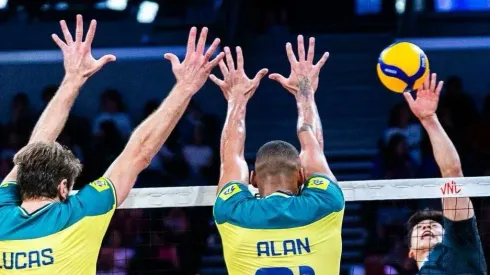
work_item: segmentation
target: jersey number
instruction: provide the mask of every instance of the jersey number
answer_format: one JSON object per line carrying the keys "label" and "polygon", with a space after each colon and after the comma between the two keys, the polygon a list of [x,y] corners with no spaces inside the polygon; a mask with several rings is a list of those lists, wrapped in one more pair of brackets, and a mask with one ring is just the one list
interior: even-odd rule
{"label": "jersey number", "polygon": [[[256,271],[255,275],[294,275],[293,271],[289,268],[285,267],[273,267],[269,268],[262,268]],[[299,275],[315,275],[314,271],[311,267],[307,266],[300,266],[299,269]]]}

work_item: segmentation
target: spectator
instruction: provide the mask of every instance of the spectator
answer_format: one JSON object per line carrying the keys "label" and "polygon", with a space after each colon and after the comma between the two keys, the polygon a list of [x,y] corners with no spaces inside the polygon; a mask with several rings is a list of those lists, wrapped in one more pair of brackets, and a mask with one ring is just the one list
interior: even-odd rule
{"label": "spectator", "polygon": [[389,119],[388,127],[385,131],[383,135],[383,141],[386,146],[393,135],[399,134],[404,136],[406,140],[412,159],[419,163],[421,159],[420,145],[422,136],[422,130],[421,126],[417,123],[412,123],[411,120],[412,115],[410,110],[408,106],[404,101],[394,106],[391,111]]}
{"label": "spectator", "polygon": [[179,122],[178,127],[178,131],[183,143],[188,144],[186,143],[191,143],[194,138],[194,130],[197,125],[201,124],[202,115],[203,115],[201,110],[198,104],[192,99],[183,117]]}
{"label": "spectator", "polygon": [[108,245],[101,248],[101,250],[99,258],[99,262],[101,262],[101,271],[97,272],[97,275],[126,275],[130,274],[129,266],[131,261],[135,255],[135,251],[133,249],[124,247],[121,233],[117,230],[113,230],[108,233]]}
{"label": "spectator", "polygon": [[125,107],[123,103],[122,98],[118,91],[113,89],[109,89],[104,92],[101,96],[101,113],[97,115],[94,121],[93,128],[93,133],[95,134],[100,131],[101,124],[107,121],[113,122],[123,139],[127,139],[130,136],[132,129],[130,118],[126,112]]}
{"label": "spectator", "polygon": [[381,154],[377,158],[374,165],[373,177],[379,179],[402,179],[411,178],[415,175],[416,165],[409,153],[407,143],[404,135],[400,134],[394,134],[390,139],[386,147],[382,148]]}
{"label": "spectator", "polygon": [[213,152],[212,148],[208,145],[204,144],[203,137],[203,130],[201,126],[196,126],[194,130],[194,138],[192,143],[184,146],[183,150],[183,154],[184,158],[189,165],[193,174],[196,175],[200,175],[202,168],[208,167],[212,164],[213,156]]}
{"label": "spectator", "polygon": [[34,125],[34,120],[30,110],[30,103],[27,94],[23,93],[18,93],[13,97],[11,105],[11,116],[10,120],[4,128],[4,131],[9,132],[16,132],[17,136],[19,140],[20,144],[25,144],[28,140],[31,132]]}

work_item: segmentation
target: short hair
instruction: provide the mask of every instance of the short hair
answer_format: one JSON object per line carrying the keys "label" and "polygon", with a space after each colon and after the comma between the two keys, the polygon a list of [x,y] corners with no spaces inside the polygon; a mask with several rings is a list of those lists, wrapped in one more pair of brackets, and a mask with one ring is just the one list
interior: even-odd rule
{"label": "short hair", "polygon": [[408,234],[407,238],[409,249],[411,246],[411,237],[413,230],[416,225],[422,221],[427,220],[432,220],[442,225],[443,227],[443,213],[440,211],[435,210],[426,208],[428,209],[426,209],[418,211],[412,215],[409,219],[407,223],[407,228]]}
{"label": "short hair", "polygon": [[301,167],[298,150],[294,146],[289,143],[284,141],[277,140],[268,142],[260,147],[256,155],[255,168],[257,175],[265,175],[263,174],[271,175],[288,174],[295,171]]}
{"label": "short hair", "polygon": [[20,150],[14,157],[14,164],[18,167],[17,176],[17,182],[22,200],[28,199],[49,198],[56,198],[58,194],[58,186],[65,178],[68,182],[68,187],[71,188],[75,180],[80,174],[82,170],[82,166],[80,162],[68,148],[63,146],[56,142],[38,142],[29,144]]}

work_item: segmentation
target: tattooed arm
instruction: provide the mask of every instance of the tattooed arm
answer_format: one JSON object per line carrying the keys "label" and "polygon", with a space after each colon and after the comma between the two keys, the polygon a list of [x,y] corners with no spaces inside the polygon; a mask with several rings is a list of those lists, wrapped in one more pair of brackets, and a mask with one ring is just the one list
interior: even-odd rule
{"label": "tattooed arm", "polygon": [[329,167],[322,148],[323,144],[319,140],[323,141],[323,138],[321,130],[319,131],[317,127],[321,127],[321,123],[319,117],[314,97],[314,94],[310,79],[307,77],[300,77],[298,84],[298,94],[297,92],[296,97],[298,112],[298,117],[297,130],[298,136],[301,146],[301,153],[300,155],[303,168],[305,169],[306,177],[310,177],[311,175],[316,173],[323,174],[335,181],[335,178]]}
{"label": "tattooed arm", "polygon": [[297,129],[298,135],[301,145],[301,161],[307,177],[315,173],[319,173],[329,176],[333,181],[335,179],[327,163],[323,149],[324,146],[322,126],[315,101],[314,95],[318,87],[320,70],[323,66],[328,58],[329,54],[325,53],[317,64],[313,64],[315,39],[310,37],[307,57],[305,54],[305,48],[303,38],[300,34],[298,37],[298,60],[293,52],[290,42],[286,44],[286,50],[289,61],[291,65],[291,75],[287,78],[278,74],[271,74],[270,78],[277,81],[296,98],[298,110],[298,122]]}

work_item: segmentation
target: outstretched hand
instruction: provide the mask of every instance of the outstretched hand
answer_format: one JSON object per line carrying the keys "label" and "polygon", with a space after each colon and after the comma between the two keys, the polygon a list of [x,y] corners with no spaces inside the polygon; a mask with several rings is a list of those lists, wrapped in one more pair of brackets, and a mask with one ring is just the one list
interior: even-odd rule
{"label": "outstretched hand", "polygon": [[329,57],[329,53],[325,52],[320,60],[315,64],[313,64],[315,45],[315,38],[311,37],[309,40],[308,52],[306,57],[304,43],[302,35],[299,35],[297,40],[298,44],[298,59],[294,54],[291,43],[286,43],[286,50],[289,61],[291,65],[291,72],[288,78],[276,73],[269,75],[269,78],[278,82],[286,89],[294,95],[296,96],[303,82],[308,83],[314,93],[317,90],[319,81],[319,74],[320,70],[324,65]]}
{"label": "outstretched hand", "polygon": [[75,41],[74,41],[65,21],[61,19],[60,23],[65,41],[63,42],[56,34],[52,34],[52,38],[62,51],[64,60],[64,67],[67,75],[75,75],[87,78],[91,76],[102,68],[106,64],[116,60],[115,55],[106,55],[97,60],[92,56],[91,49],[96,30],[96,20],[92,20],[84,42],[83,39],[83,19],[81,15],[77,15],[76,20],[76,30]]}
{"label": "outstretched hand", "polygon": [[262,69],[257,73],[253,79],[248,78],[244,70],[244,62],[242,50],[240,47],[236,47],[237,61],[237,65],[235,69],[234,61],[229,47],[225,47],[226,63],[222,60],[218,63],[223,76],[223,80],[218,79],[213,73],[209,77],[213,82],[221,88],[225,97],[228,102],[241,101],[247,102],[253,95],[258,87],[262,78],[268,73],[268,69]]}
{"label": "outstretched hand", "polygon": [[443,86],[443,81],[439,81],[436,86],[437,79],[437,75],[435,73],[428,75],[424,82],[422,86],[416,93],[416,99],[408,92],[404,92],[404,96],[408,103],[410,108],[415,116],[420,120],[423,120],[431,117],[435,115],[438,105],[439,100],[439,96]]}
{"label": "outstretched hand", "polygon": [[177,85],[182,85],[189,89],[192,93],[196,93],[205,83],[212,69],[217,66],[220,61],[224,58],[224,53],[218,54],[215,58],[210,61],[210,59],[216,50],[220,42],[220,39],[216,38],[206,52],[204,53],[205,46],[208,32],[208,28],[204,27],[201,31],[199,40],[196,47],[197,27],[192,27],[190,31],[187,46],[187,50],[185,58],[183,62],[180,62],[178,57],[175,54],[167,53],[163,56],[170,61],[172,66],[172,70],[177,80]]}

